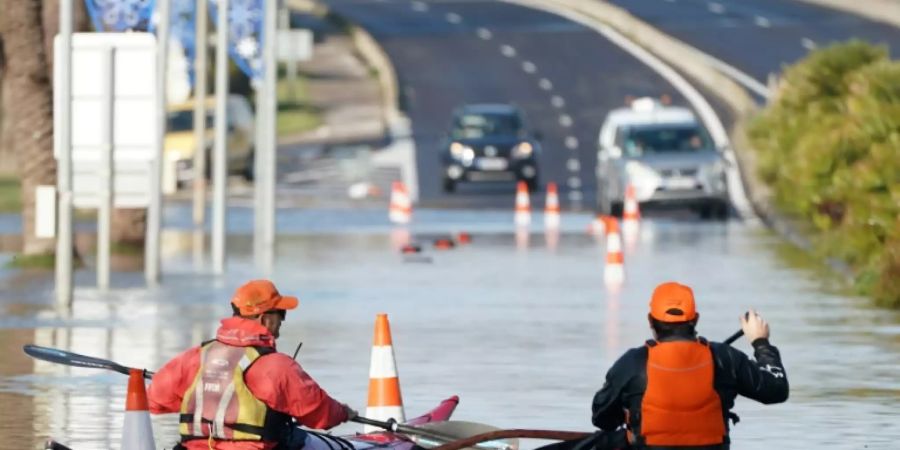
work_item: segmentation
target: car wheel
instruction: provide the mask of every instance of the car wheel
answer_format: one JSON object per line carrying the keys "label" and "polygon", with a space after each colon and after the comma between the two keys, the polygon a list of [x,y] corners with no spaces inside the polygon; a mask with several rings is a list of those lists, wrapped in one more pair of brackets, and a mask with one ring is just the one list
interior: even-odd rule
{"label": "car wheel", "polygon": [[443,191],[446,193],[451,193],[455,192],[456,188],[456,182],[452,180],[448,179],[444,179],[443,184]]}
{"label": "car wheel", "polygon": [[529,191],[529,192],[533,193],[535,192],[540,188],[539,181],[536,176],[530,180],[526,180],[526,184]]}
{"label": "car wheel", "polygon": [[609,202],[609,210],[610,208],[609,214],[620,219],[623,215],[623,202]]}
{"label": "car wheel", "polygon": [[245,180],[250,182],[254,181],[255,175],[255,149],[251,149],[246,163],[245,168],[242,174]]}
{"label": "car wheel", "polygon": [[713,201],[701,206],[699,210],[700,217],[705,220],[711,219],[726,220],[729,214],[729,205],[724,202]]}

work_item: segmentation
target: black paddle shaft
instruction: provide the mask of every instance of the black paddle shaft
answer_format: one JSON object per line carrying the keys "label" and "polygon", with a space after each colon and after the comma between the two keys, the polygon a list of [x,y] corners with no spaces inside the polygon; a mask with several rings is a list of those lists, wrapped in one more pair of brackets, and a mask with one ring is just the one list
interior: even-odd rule
{"label": "black paddle shaft", "polygon": [[[52,348],[33,345],[25,345],[23,349],[25,353],[34,358],[54,363],[77,367],[113,370],[126,375],[130,374],[131,368],[123,366],[111,361],[79,354]],[[144,378],[151,379],[154,373],[145,369],[136,369],[142,371]]]}

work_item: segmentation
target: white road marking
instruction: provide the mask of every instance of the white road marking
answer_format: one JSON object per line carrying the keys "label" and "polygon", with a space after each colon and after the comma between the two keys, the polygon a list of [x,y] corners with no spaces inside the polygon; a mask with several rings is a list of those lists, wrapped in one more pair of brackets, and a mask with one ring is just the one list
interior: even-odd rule
{"label": "white road marking", "polygon": [[[713,108],[694,86],[689,83],[685,78],[655,55],[631,41],[614,29],[578,12],[558,7],[548,7],[545,3],[532,0],[503,0],[510,3],[528,6],[550,12],[582,24],[598,32],[612,42],[638,59],[672,84],[694,108],[712,136],[717,146],[726,149],[723,155],[733,161],[734,157],[729,138],[724,126]],[[732,164],[728,171],[728,183],[730,198],[740,217],[747,219],[756,218],[743,187],[740,174],[736,164]],[[707,56],[711,62],[719,60]],[[762,91],[768,93],[767,88]]]}
{"label": "white road marking", "polygon": [[516,56],[517,53],[514,47],[505,44],[501,46],[501,52],[504,56],[512,58],[512,57]]}
{"label": "white road marking", "polygon": [[424,12],[428,11],[429,8],[427,4],[421,1],[413,1],[411,5],[411,8],[415,11],[420,12]]}
{"label": "white road marking", "polygon": [[462,17],[458,14],[450,12],[452,13],[446,13],[446,20],[450,23],[454,24],[458,24],[462,22]]}
{"label": "white road marking", "polygon": [[536,72],[537,68],[535,64],[533,62],[529,61],[525,61],[522,65],[522,69],[527,73],[532,74]]}
{"label": "white road marking", "polygon": [[546,91],[552,90],[553,86],[552,82],[548,79],[546,78],[542,78],[539,82],[539,87],[544,90],[548,90]]}
{"label": "white road marking", "polygon": [[762,16],[755,16],[755,17],[754,21],[757,26],[764,28],[768,28],[771,26],[771,22],[766,18]]}
{"label": "white road marking", "polygon": [[803,38],[801,41],[801,45],[806,49],[811,51],[816,49],[817,48],[817,44],[811,39],[807,38]]}
{"label": "white road marking", "polygon": [[568,170],[573,172],[577,172],[580,170],[581,164],[580,166],[580,161],[576,158],[570,158],[567,162],[566,166]]}
{"label": "white road marking", "polygon": [[478,29],[476,33],[478,37],[484,40],[489,40],[493,37],[492,32],[488,29],[483,27]]}
{"label": "white road marking", "polygon": [[665,0],[666,2],[670,3],[674,3],[677,1],[675,0]]}
{"label": "white road marking", "polygon": [[558,95],[554,95],[551,99],[551,103],[554,107],[558,108],[562,108],[564,107],[566,103],[563,97],[562,97]]}
{"label": "white road marking", "polygon": [[568,192],[568,196],[569,200],[573,202],[580,202],[583,198],[583,194],[579,191],[576,190]]}
{"label": "white road marking", "polygon": [[581,187],[582,183],[580,178],[576,176],[574,176],[569,178],[567,183],[570,188],[573,189],[578,189]]}
{"label": "white road marking", "polygon": [[561,115],[560,115],[558,120],[560,125],[567,128],[572,126],[573,122],[573,119],[567,114],[563,114]]}
{"label": "white road marking", "polygon": [[565,140],[565,147],[571,150],[576,150],[579,146],[579,142],[577,138],[573,136],[568,136]]}
{"label": "white road marking", "polygon": [[722,14],[725,12],[725,8],[722,4],[715,2],[710,2],[709,1],[708,6],[709,11],[715,14]]}

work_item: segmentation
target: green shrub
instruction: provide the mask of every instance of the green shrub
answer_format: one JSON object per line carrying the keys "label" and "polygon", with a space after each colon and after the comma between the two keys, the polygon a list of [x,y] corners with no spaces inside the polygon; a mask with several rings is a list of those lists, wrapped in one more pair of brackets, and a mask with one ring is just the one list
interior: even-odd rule
{"label": "green shrub", "polygon": [[750,125],[749,136],[759,154],[759,175],[773,187],[776,204],[786,212],[812,225],[819,251],[825,257],[836,257],[848,262],[857,274],[857,285],[862,292],[873,295],[881,304],[900,307],[900,157],[900,63],[889,61],[887,49],[855,41],[818,50],[787,70],[776,100]]}

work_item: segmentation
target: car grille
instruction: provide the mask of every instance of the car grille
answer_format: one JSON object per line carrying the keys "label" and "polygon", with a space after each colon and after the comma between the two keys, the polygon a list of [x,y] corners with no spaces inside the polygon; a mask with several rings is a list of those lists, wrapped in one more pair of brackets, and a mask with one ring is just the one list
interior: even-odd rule
{"label": "car grille", "polygon": [[680,169],[661,169],[659,172],[661,176],[666,177],[693,177],[697,175],[698,171],[696,168],[682,168]]}

